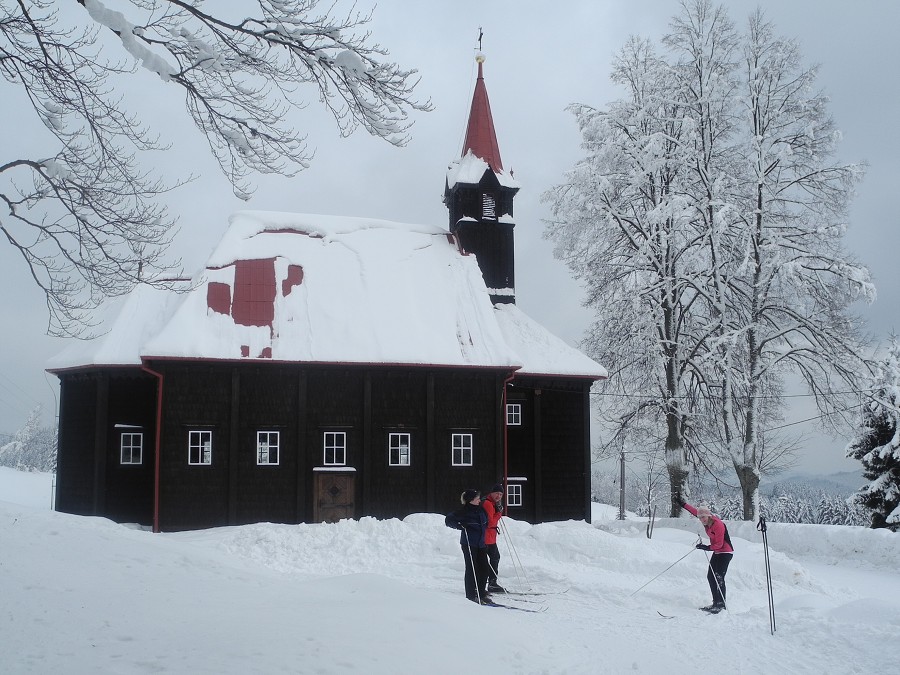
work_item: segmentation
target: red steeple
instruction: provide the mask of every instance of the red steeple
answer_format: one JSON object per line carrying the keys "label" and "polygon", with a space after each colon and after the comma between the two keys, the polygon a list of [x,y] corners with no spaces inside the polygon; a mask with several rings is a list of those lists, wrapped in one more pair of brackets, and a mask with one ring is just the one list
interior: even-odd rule
{"label": "red steeple", "polygon": [[478,76],[473,96],[465,139],[462,151],[463,157],[470,149],[475,156],[485,160],[494,172],[499,172],[503,170],[487,92],[483,77],[483,66],[484,56],[480,54],[476,58],[478,65]]}

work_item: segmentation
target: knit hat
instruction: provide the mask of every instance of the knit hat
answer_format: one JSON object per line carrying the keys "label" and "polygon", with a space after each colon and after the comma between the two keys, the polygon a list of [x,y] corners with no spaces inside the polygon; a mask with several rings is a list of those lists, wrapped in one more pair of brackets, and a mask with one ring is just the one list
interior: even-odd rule
{"label": "knit hat", "polygon": [[711,512],[708,507],[702,506],[697,507],[697,517],[699,518],[704,517],[708,517],[713,516]]}
{"label": "knit hat", "polygon": [[461,495],[460,499],[462,504],[468,504],[473,500],[479,495],[479,491],[474,489],[466,489]]}
{"label": "knit hat", "polygon": [[487,492],[504,492],[504,488],[502,483],[498,483],[494,485],[493,485],[489,491]]}

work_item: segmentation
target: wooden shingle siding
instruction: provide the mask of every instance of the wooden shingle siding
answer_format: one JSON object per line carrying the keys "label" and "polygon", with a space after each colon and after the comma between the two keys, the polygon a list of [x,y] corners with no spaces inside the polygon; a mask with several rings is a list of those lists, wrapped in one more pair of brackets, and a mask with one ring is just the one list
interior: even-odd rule
{"label": "wooden shingle siding", "polygon": [[[237,461],[238,473],[236,504],[236,525],[263,521],[285,523],[295,522],[297,462],[297,427],[296,414],[298,393],[295,368],[259,367],[239,368],[240,381]],[[257,431],[277,431],[279,435],[279,456],[277,465],[257,465]]]}
{"label": "wooden shingle siding", "polygon": [[[137,523],[146,526],[152,525],[152,508],[154,471],[156,384],[155,378],[136,370],[109,378],[109,404],[105,482],[105,492],[106,506],[104,515],[119,522]],[[122,432],[141,433],[143,438],[141,463],[137,464],[123,465],[121,461],[121,436]]]}
{"label": "wooden shingle siding", "polygon": [[[308,423],[313,434],[321,435],[321,428],[353,428],[358,434],[361,427],[363,410],[362,402],[364,373],[360,367],[355,369],[336,367],[315,367],[309,369],[308,380]],[[314,465],[320,466],[322,462],[321,451],[314,459]],[[321,450],[321,437],[315,447]],[[354,461],[348,456],[348,462]]]}
{"label": "wooden shingle siding", "polygon": [[[426,370],[403,370],[377,369],[371,374],[371,414],[369,447],[371,455],[366,465],[363,478],[368,488],[362,504],[368,514],[381,518],[404,517],[410,513],[427,511],[426,465],[427,437],[426,430],[427,418],[425,405],[427,382]],[[410,433],[410,466],[389,466],[388,449],[388,438],[390,433]]]}
{"label": "wooden shingle siding", "polygon": [[[160,477],[160,522],[162,530],[200,529],[228,524],[228,486],[230,443],[230,400],[232,385],[231,368],[224,364],[195,364],[172,362],[164,362],[156,365],[156,369],[164,375],[163,418]],[[207,466],[188,465],[188,430],[197,428],[212,429],[212,463]]]}
{"label": "wooden shingle siding", "polygon": [[553,521],[584,518],[585,493],[584,473],[587,469],[584,465],[584,443],[585,421],[582,414],[584,393],[543,390],[541,395],[542,425],[541,443],[543,448],[541,458],[542,489],[541,500],[543,521]]}
{"label": "wooden shingle siding", "polygon": [[[504,420],[502,388],[507,372],[487,369],[443,369],[406,367],[166,361],[148,364],[163,376],[164,386],[160,462],[159,522],[161,530],[170,531],[259,522],[312,522],[315,511],[314,477],[325,468],[351,475],[353,517],[402,518],[414,512],[446,512],[456,507],[464,488],[486,489],[504,476]],[[152,522],[157,379],[137,369],[63,375],[57,508],[63,512],[103,515],[121,522]],[[587,518],[584,480],[589,464],[587,407],[588,385],[583,381],[524,379],[511,385],[509,400],[522,404],[522,424],[507,429],[508,475],[523,476],[523,505],[510,515],[531,522]],[[135,425],[144,435],[142,464],[122,466],[119,455],[121,429],[115,425]],[[188,464],[188,431],[209,430],[212,435],[212,459],[209,465]],[[324,467],[323,436],[326,431],[346,433],[346,465]],[[410,466],[389,466],[387,441],[391,432],[410,434]],[[257,434],[260,430],[279,432],[278,464],[257,464]],[[473,466],[451,465],[451,438],[453,433],[472,434]],[[101,444],[102,461],[98,464],[95,453]]]}
{"label": "wooden shingle siding", "polygon": [[534,401],[535,397],[534,389],[520,388],[512,386],[508,397],[508,402],[522,404],[522,425],[507,427],[508,463],[508,472],[510,476],[524,477],[529,479],[521,483],[523,494],[523,506],[508,510],[509,516],[533,522],[535,518],[535,428],[536,422]]}
{"label": "wooden shingle siding", "polygon": [[60,411],[55,505],[57,510],[80,515],[102,515],[94,513],[93,498],[95,488],[94,473],[95,420],[97,377],[83,374],[69,374],[60,377]]}
{"label": "wooden shingle siding", "polygon": [[[442,371],[435,374],[435,430],[436,446],[435,457],[436,511],[446,512],[458,506],[460,492],[469,488],[483,490],[498,479],[501,468],[496,465],[497,447],[497,426],[500,422],[499,411],[496,404],[497,388],[497,373],[489,371]],[[452,433],[471,433],[473,437],[474,465],[469,467],[451,465],[451,437]]]}

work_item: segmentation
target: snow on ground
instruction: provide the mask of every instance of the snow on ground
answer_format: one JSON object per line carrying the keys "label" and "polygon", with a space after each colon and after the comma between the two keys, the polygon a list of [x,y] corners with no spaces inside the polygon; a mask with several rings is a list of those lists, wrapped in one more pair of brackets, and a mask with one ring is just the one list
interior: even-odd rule
{"label": "snow on ground", "polygon": [[501,578],[508,587],[567,592],[504,602],[546,612],[530,613],[475,606],[464,599],[458,533],[445,527],[441,514],[415,514],[401,521],[366,518],[329,525],[257,525],[158,535],[101,519],[54,513],[46,505],[50,476],[0,470],[0,673],[456,673],[480,670],[493,673],[695,673],[707,670],[743,673],[894,673],[900,660],[900,535],[860,528],[771,524],[768,534],[777,632],[771,636],[762,540],[752,523],[728,523],[737,552],[728,574],[729,610],[715,617],[696,610],[708,601],[705,552],[692,549],[701,528],[694,519],[658,520],[648,540],[645,520],[615,521],[615,508],[596,506],[594,523],[572,522],[531,525],[505,519],[507,538],[501,538]]}

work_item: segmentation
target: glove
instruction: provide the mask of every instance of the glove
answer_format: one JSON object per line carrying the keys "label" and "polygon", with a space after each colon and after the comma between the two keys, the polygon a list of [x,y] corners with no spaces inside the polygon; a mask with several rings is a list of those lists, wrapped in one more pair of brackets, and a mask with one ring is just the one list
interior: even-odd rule
{"label": "glove", "polygon": [[496,512],[499,513],[503,513],[503,511],[504,509],[502,504],[496,504],[495,507]]}
{"label": "glove", "polygon": [[706,544],[698,543],[696,546],[697,549],[707,551],[711,550],[711,549],[710,545]]}

